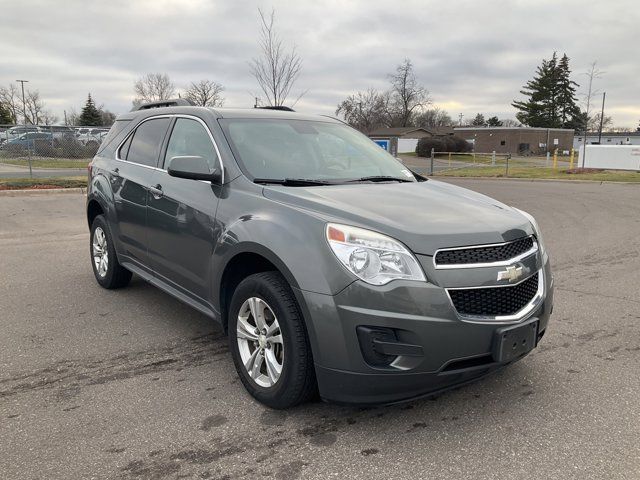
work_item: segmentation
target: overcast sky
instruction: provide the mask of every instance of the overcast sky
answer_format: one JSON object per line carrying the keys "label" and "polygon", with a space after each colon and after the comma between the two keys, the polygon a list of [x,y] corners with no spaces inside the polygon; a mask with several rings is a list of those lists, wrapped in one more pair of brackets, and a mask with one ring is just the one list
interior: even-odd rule
{"label": "overcast sky", "polygon": [[296,46],[305,64],[293,94],[308,90],[295,109],[310,113],[333,114],[338,103],[349,94],[372,87],[387,88],[387,76],[406,56],[413,61],[418,80],[428,88],[435,104],[455,118],[461,113],[468,119],[477,112],[512,119],[516,114],[510,104],[542,59],[550,57],[554,50],[569,55],[575,81],[586,85],[584,73],[594,60],[605,74],[594,83],[597,90],[607,92],[607,114],[612,116],[616,126],[636,127],[640,119],[640,8],[635,0],[585,1],[492,1],[414,1],[332,0],[298,1],[119,0],[101,1],[79,0],[0,0],[2,40],[0,44],[0,86],[21,79],[29,80],[28,88],[38,89],[50,109],[62,118],[63,109],[80,109],[89,91],[99,103],[118,114],[130,109],[135,79],[148,72],[167,72],[178,88],[185,88],[191,80],[210,79],[224,84],[227,107],[251,107],[257,86],[249,71],[248,61],[258,54],[258,7],[268,11],[275,7],[277,25],[284,41]]}

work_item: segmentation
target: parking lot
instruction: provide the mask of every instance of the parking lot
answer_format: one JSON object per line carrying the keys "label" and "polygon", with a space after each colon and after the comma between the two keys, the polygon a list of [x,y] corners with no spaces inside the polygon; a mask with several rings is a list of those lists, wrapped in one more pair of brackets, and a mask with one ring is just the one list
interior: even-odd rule
{"label": "parking lot", "polygon": [[128,289],[106,292],[95,283],[89,260],[88,230],[84,216],[84,198],[81,194],[0,196],[0,479],[64,478],[172,479],[176,478],[385,479],[425,478],[638,479],[640,475],[640,194],[638,185],[480,180],[454,180],[458,183],[530,212],[539,220],[554,268],[557,301],[549,329],[538,349],[524,360],[499,373],[449,393],[396,406],[364,409],[313,402],[288,411],[271,411],[252,400],[238,380],[227,348],[227,339],[209,319],[135,277]]}

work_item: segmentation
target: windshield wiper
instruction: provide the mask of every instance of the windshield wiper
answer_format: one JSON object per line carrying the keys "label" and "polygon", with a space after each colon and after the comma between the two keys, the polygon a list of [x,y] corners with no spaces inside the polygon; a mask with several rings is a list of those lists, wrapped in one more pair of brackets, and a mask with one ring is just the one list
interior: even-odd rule
{"label": "windshield wiper", "polygon": [[256,178],[252,182],[259,184],[274,184],[286,186],[308,186],[327,185],[331,185],[336,183],[330,181],[314,179],[294,178],[275,179],[267,178]]}
{"label": "windshield wiper", "polygon": [[366,176],[356,179],[347,181],[348,183],[365,182],[369,181],[370,182],[384,182],[388,181],[407,182],[412,182],[414,181],[408,178],[389,176]]}

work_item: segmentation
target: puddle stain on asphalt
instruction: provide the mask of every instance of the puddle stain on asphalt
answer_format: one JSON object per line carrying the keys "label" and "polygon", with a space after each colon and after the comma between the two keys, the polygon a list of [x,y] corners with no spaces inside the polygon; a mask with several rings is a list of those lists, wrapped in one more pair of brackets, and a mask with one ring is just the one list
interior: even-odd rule
{"label": "puddle stain on asphalt", "polygon": [[60,361],[48,367],[28,373],[22,373],[0,380],[0,399],[23,393],[29,393],[33,391],[59,387],[56,397],[58,401],[68,401],[79,395],[83,386],[100,385],[149,374],[156,374],[173,369],[206,365],[217,361],[220,356],[229,353],[225,335],[217,333],[197,337],[171,346],[125,354],[103,359],[88,359],[80,361]]}

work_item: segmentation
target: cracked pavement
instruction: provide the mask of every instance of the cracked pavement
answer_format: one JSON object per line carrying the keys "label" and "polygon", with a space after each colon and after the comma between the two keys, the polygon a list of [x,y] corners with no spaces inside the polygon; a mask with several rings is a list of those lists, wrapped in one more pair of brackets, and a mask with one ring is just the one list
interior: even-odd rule
{"label": "cracked pavement", "polygon": [[89,261],[88,231],[84,217],[84,198],[81,194],[0,196],[0,479],[116,479],[239,478],[320,479],[453,478],[636,479],[640,477],[640,188],[636,185],[474,180],[450,180],[531,212],[539,221],[552,257],[556,284],[555,309],[547,334],[533,354],[502,372],[441,396],[391,407],[363,409],[314,402],[286,411],[272,411],[256,403],[244,390],[234,371],[224,334],[209,319],[135,277],[128,289],[106,292],[95,283]]}

